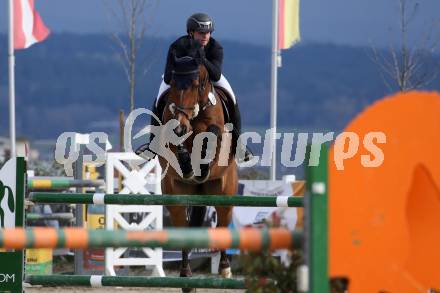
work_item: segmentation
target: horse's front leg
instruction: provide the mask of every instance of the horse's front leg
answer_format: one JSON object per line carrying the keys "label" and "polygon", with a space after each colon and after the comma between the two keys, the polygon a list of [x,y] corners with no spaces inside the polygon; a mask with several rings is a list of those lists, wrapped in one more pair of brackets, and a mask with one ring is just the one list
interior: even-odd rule
{"label": "horse's front leg", "polygon": [[[182,260],[180,273],[180,277],[190,277],[193,275],[192,274],[189,261],[189,254],[190,250],[184,249],[182,251]],[[197,289],[193,288],[182,288],[182,292],[185,293],[195,293]]]}
{"label": "horse's front leg", "polygon": [[178,162],[182,172],[183,178],[183,179],[187,180],[191,180],[194,176],[194,172],[191,163],[191,155],[187,149],[182,143],[181,145],[177,146],[177,156]]}
{"label": "horse's front leg", "polygon": [[[216,207],[217,214],[218,218],[218,222],[217,227],[228,227],[231,221],[232,217],[232,207]],[[219,274],[224,278],[230,278],[232,277],[232,273],[230,265],[229,259],[224,249],[220,252],[221,254],[219,266]]]}
{"label": "horse's front leg", "polygon": [[[206,132],[214,137],[216,141],[211,141],[211,145],[209,145],[209,140],[206,136],[201,143],[200,157],[196,157],[197,159],[192,163],[200,165],[200,172],[194,177],[194,181],[200,184],[205,183],[209,178],[211,165],[216,155],[216,150],[219,149],[221,135],[221,131],[219,127],[215,124],[211,124],[207,127]],[[212,158],[211,162],[206,162],[207,158]],[[205,162],[201,163],[203,159]]]}
{"label": "horse's front leg", "polygon": [[[171,219],[173,226],[178,227],[187,227],[188,225],[187,217],[186,212],[186,207],[170,206],[166,208],[169,210]],[[189,254],[190,250],[182,249],[182,259],[180,271],[180,277],[191,277],[192,275],[189,260]],[[195,288],[182,288],[182,293],[189,293],[196,292]]]}

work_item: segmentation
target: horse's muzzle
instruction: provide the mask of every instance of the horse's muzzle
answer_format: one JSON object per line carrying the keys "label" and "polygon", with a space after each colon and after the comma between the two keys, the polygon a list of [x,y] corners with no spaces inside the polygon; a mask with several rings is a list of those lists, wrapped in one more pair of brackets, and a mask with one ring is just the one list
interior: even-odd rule
{"label": "horse's muzzle", "polygon": [[178,136],[180,137],[181,136],[185,135],[187,132],[187,127],[185,125],[181,124],[179,125],[174,129],[174,133]]}

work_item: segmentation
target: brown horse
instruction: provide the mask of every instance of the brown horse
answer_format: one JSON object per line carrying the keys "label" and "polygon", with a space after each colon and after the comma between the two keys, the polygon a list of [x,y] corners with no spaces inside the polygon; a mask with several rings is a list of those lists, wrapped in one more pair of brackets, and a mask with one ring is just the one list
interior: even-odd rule
{"label": "brown horse", "polygon": [[[198,62],[196,58],[186,56],[181,58],[174,57],[175,64],[170,89],[167,95],[166,105],[162,118],[164,124],[175,118],[179,123],[173,132],[179,137],[190,135],[182,144],[169,146],[177,158],[181,171],[181,173],[170,167],[162,181],[162,189],[165,194],[186,195],[184,194],[205,195],[232,196],[236,194],[238,185],[237,167],[232,150],[235,146],[231,142],[231,134],[225,126],[225,119],[219,89],[215,90],[209,78],[208,72],[204,65]],[[204,217],[206,207],[193,207],[188,220],[186,207],[168,207],[173,225],[179,227],[193,227],[200,226]],[[232,207],[216,207],[217,215],[217,227],[227,227],[231,221],[232,213]],[[225,251],[221,251],[219,273],[223,277],[230,278],[231,274],[230,264]],[[182,250],[182,260],[180,276],[187,277],[192,276],[188,258],[189,250]],[[160,161],[163,170],[167,165],[167,161],[161,156]],[[183,292],[193,292],[195,289],[183,288]],[[199,137],[202,133],[206,137]]]}

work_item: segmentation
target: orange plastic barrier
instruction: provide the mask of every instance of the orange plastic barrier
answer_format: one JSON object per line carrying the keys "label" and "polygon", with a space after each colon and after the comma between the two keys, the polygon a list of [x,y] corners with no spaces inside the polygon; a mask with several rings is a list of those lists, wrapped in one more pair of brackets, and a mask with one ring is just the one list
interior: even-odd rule
{"label": "orange plastic barrier", "polygon": [[[430,288],[440,290],[440,99],[439,93],[411,92],[389,97],[377,102],[354,119],[345,130],[356,133],[360,138],[359,150],[355,156],[344,161],[344,171],[337,170],[335,162],[329,161],[329,185],[330,273],[331,277],[347,277],[349,281],[349,292],[427,292]],[[380,131],[386,134],[386,144],[376,144],[383,152],[384,160],[381,166],[366,168],[361,163],[361,156],[372,154],[362,143],[362,139],[369,131]],[[329,159],[335,155],[333,147]]]}

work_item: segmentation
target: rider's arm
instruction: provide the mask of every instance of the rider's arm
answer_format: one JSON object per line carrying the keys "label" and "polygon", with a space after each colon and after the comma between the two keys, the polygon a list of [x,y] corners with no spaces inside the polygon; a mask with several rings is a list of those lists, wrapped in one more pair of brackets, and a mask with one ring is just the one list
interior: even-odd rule
{"label": "rider's arm", "polygon": [[211,80],[216,81],[220,79],[222,73],[223,53],[223,49],[220,45],[216,45],[211,51],[209,55],[204,60],[204,64],[207,69],[208,72]]}
{"label": "rider's arm", "polygon": [[173,58],[172,51],[173,50],[171,46],[170,47],[168,51],[167,59],[164,74],[164,82],[168,85],[170,84],[172,77]]}

